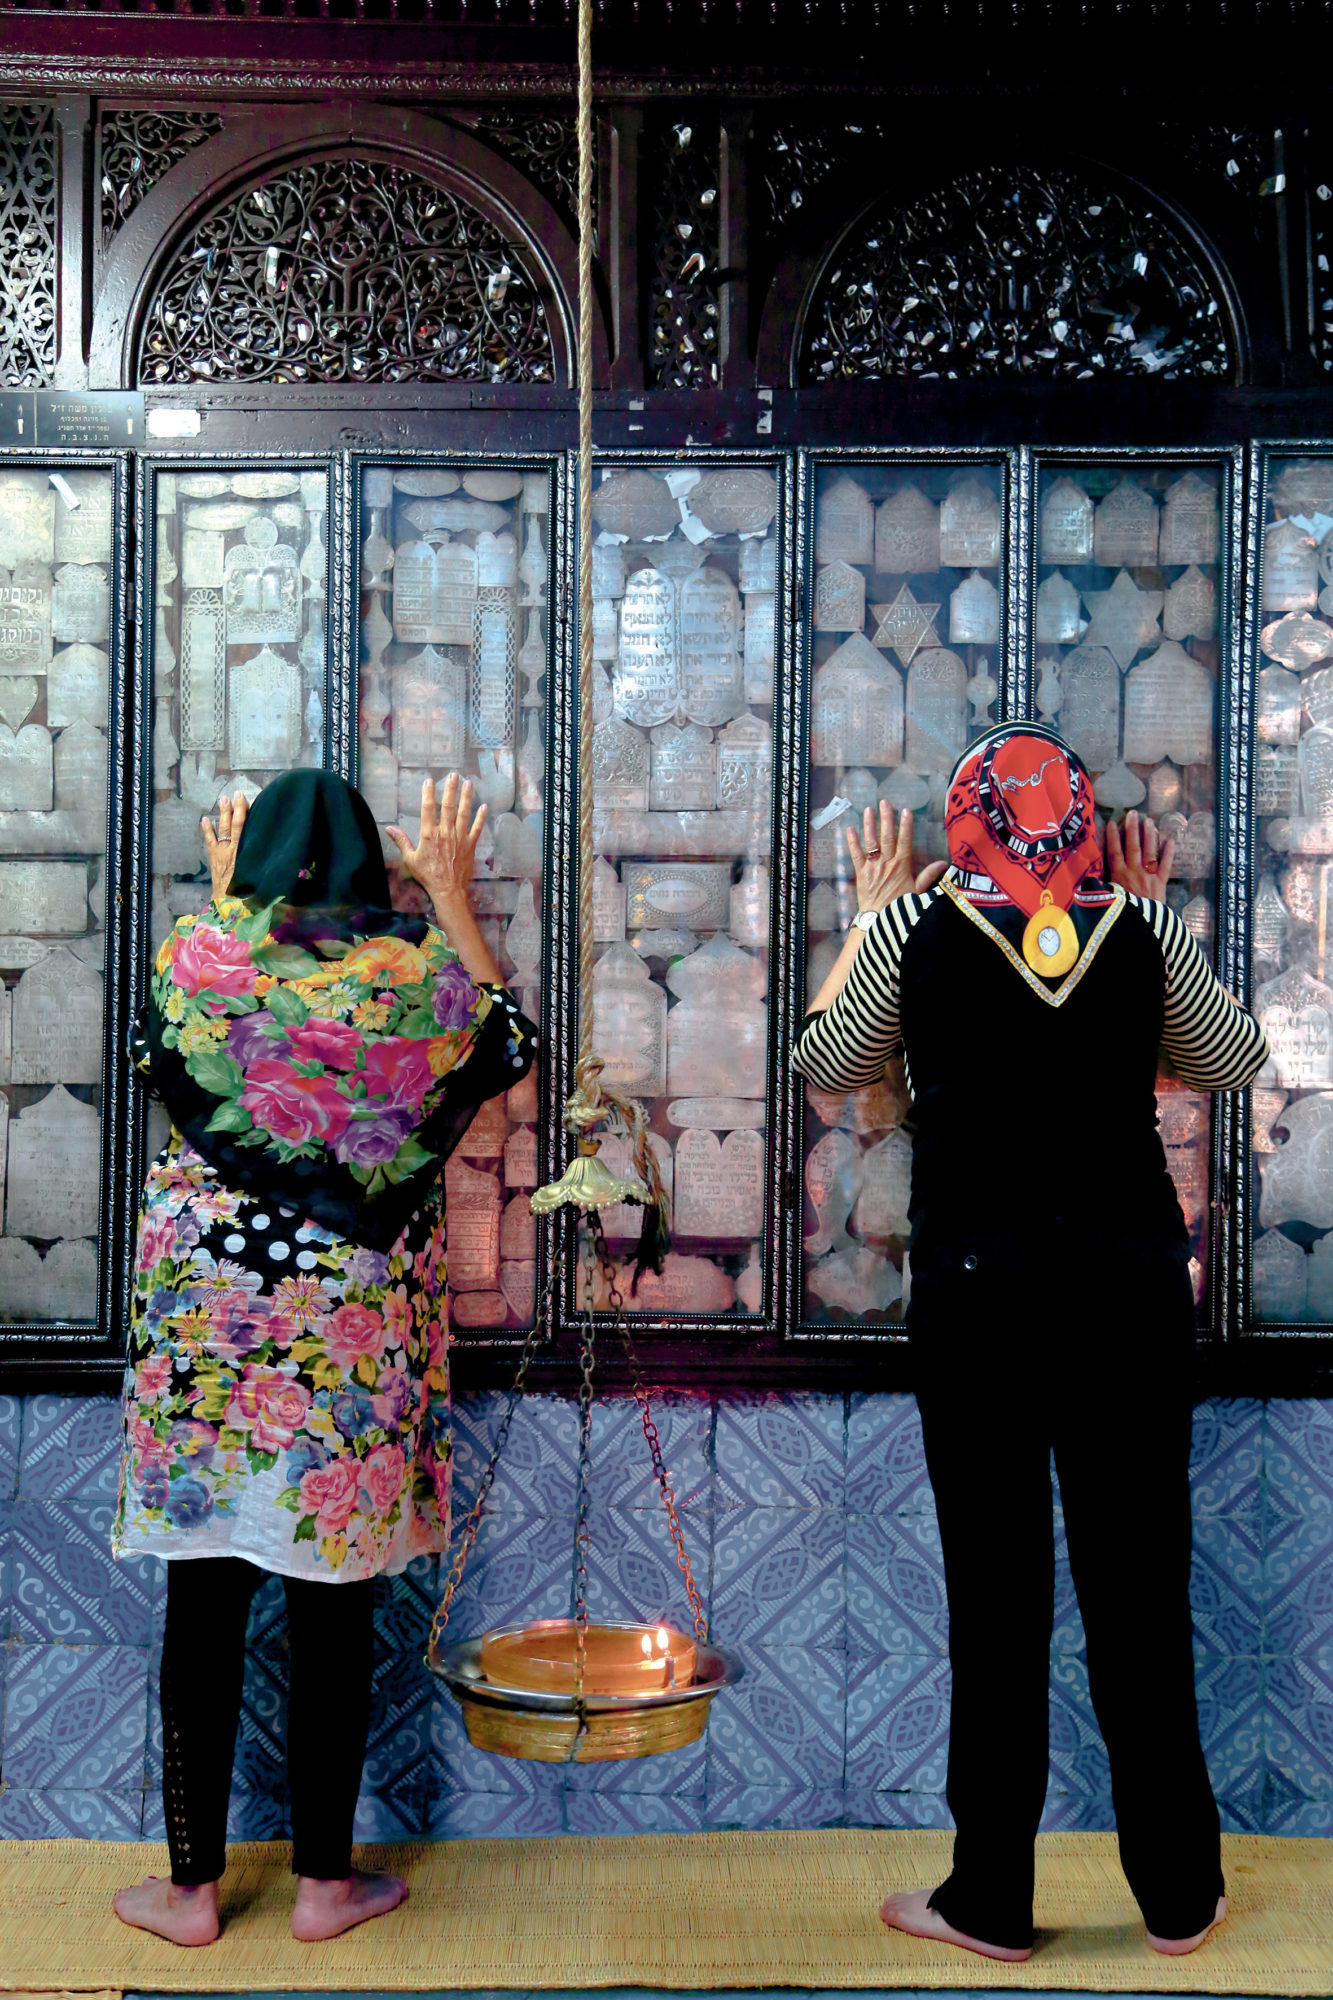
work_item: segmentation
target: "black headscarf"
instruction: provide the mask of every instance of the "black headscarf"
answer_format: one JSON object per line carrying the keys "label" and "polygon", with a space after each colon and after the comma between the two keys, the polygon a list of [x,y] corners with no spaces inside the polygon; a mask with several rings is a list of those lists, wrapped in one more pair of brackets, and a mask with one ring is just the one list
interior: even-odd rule
{"label": "black headscarf", "polygon": [[341,775],[325,770],[297,770],[279,775],[260,793],[249,810],[238,847],[234,872],[227,894],[244,899],[253,909],[283,903],[288,913],[274,932],[286,941],[300,937],[397,935],[419,943],[428,928],[422,919],[399,914],[392,907],[379,829],[364,798]]}

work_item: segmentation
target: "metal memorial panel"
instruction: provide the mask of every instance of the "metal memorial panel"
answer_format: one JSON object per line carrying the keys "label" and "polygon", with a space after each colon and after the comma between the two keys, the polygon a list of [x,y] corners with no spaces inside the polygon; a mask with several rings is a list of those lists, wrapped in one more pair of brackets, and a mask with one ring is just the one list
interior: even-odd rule
{"label": "metal memorial panel", "polygon": [[[488,460],[414,459],[409,463],[363,462],[360,473],[357,543],[360,559],[357,781],[381,825],[392,822],[417,837],[423,781],[439,784],[453,770],[469,778],[490,812],[478,853],[473,908],[500,966],[529,1017],[542,1023],[548,910],[544,889],[552,481],[550,469]],[[448,1280],[452,1323],[472,1338],[528,1326],[534,1309],[538,1239],[526,1198],[539,1181],[538,1091],[536,1074],[479,1110],[447,1171]],[[399,906],[426,909],[423,892],[402,873],[394,845],[384,843]],[[641,782],[647,784],[646,742]]]}
{"label": "metal memorial panel", "polygon": [[[805,860],[805,1005],[809,1005],[836,960],[858,904],[845,832],[881,801],[914,812],[918,865],[944,855],[943,811],[948,775],[968,741],[998,720],[1004,653],[1005,482],[1002,465],[978,459],[963,463],[903,457],[816,464],[812,476],[813,585],[810,602]],[[902,1127],[910,1109],[900,1061],[880,1085],[841,1097],[803,1086],[803,1321],[828,1330],[901,1329],[911,1147]],[[845,607],[830,621],[828,603]]]}
{"label": "metal memorial panel", "polygon": [[[1064,735],[1088,766],[1101,819],[1121,822],[1129,809],[1151,817],[1176,847],[1165,900],[1182,918],[1211,962],[1216,963],[1220,885],[1217,829],[1221,820],[1223,680],[1229,664],[1224,645],[1230,505],[1229,460],[1136,454],[1130,458],[1063,459],[1039,465],[1035,496],[1032,713]],[[1163,1067],[1158,1083],[1158,1128],[1190,1236],[1191,1272],[1201,1325],[1211,1324],[1214,1245],[1211,1240],[1212,1099],[1187,1087]]]}

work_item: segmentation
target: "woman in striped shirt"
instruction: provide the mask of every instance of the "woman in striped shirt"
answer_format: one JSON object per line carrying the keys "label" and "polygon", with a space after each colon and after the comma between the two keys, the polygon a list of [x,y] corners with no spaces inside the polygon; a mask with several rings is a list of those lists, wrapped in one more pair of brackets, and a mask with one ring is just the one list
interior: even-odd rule
{"label": "woman in striped shirt", "polygon": [[1047,1788],[1049,1655],[1056,1560],[1050,1467],[1054,1452],[1072,1575],[1086,1632],[1090,1692],[1108,1751],[1122,1863],[1157,1950],[1194,1950],[1225,1915],[1218,1819],[1198,1735],[1188,1591],[1191,1533],[1188,1479],[1194,1315],[1185,1226],[1155,1124],[1158,1051],[1193,1090],[1232,1090],[1249,1083],[1268,1055],[1262,1029],[1219,985],[1194,939],[1163,899],[1173,853],[1149,820],[1108,827],[1106,884],[1089,779],[1075,753],[1038,723],[995,728],[969,749],[951,778],[946,815],[949,860],[912,879],[910,814],[866,813],[863,834],[847,833],[861,907],[800,1034],[794,1063],[820,1089],[845,1092],[876,1080],[891,1057],[904,1052],[913,1099],[909,1337],[949,1596],[952,1699],[947,1797],[957,1827],[952,1874],[939,1889],[889,1897],[881,1913],[891,1926],[1007,1960],[1031,1954],[1034,1841]]}

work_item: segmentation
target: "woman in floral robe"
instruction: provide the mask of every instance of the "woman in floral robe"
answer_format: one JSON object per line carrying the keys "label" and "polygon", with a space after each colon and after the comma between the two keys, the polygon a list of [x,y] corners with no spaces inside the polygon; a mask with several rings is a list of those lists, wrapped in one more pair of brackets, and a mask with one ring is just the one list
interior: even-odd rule
{"label": "woman in floral robe", "polygon": [[351,1869],[352,1822],[370,1713],[372,1579],[448,1542],[447,1342],[442,1166],[481,1102],[518,1082],[532,1063],[536,1037],[504,987],[466,899],[485,808],[471,815],[471,787],[449,778],[438,818],[433,785],[424,785],[420,842],[389,830],[434,903],[439,928],[393,913],[376,825],[360,796],[333,774],[302,772],[276,779],[251,810],[221,801],[218,833],[205,821],[215,896],[203,917],[181,917],[157,956],[135,1056],[172,1118],[170,1138],[148,1172],[139,1224],[125,1396],[125,1437],[115,1550],[169,1561],[162,1680],[170,1884],[153,1878],[116,1898],[121,1918],[187,1944],[214,1938],[249,1603],[266,1573],[284,1576],[292,1631],[292,1694],[288,1750],[298,1894],[292,1926],[299,1937],[326,1937],[394,1906],[407,1891],[400,1881]]}

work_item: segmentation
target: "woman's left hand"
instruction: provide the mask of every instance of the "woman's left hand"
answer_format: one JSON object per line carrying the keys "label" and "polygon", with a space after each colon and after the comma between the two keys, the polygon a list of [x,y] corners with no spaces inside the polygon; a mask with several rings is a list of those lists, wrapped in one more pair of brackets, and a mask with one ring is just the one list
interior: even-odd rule
{"label": "woman's left hand", "polygon": [[1131,809],[1125,816],[1123,835],[1115,820],[1108,821],[1106,831],[1107,873],[1111,883],[1148,900],[1163,901],[1175,854],[1175,842],[1169,839],[1159,847],[1159,833],[1155,822]]}
{"label": "woman's left hand", "polygon": [[201,823],[212,882],[212,892],[214,901],[226,893],[234,872],[237,852],[248,811],[248,802],[243,792],[238,792],[233,799],[224,793],[218,801],[218,825],[215,831],[211,817],[204,816]]}

